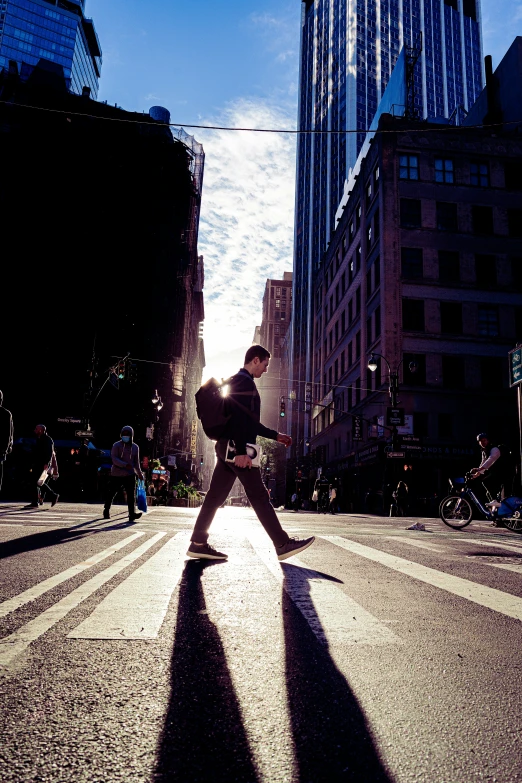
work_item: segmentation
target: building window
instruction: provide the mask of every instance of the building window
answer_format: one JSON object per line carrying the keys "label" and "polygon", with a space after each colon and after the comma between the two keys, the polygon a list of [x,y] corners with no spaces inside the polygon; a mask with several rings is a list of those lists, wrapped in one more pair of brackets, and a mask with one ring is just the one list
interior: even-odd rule
{"label": "building window", "polygon": [[276,297],[279,298],[281,297],[282,290],[281,287],[276,287]]}
{"label": "building window", "polygon": [[275,305],[276,309],[280,309],[281,304],[281,300],[280,299],[276,299],[275,301]]}
{"label": "building window", "polygon": [[461,303],[453,302],[440,302],[441,322],[441,334],[462,334],[462,307]]}
{"label": "building window", "polygon": [[348,345],[348,357],[347,355],[348,369],[349,367],[350,369],[353,364],[353,345],[351,340]]}
{"label": "building window", "polygon": [[498,390],[503,388],[503,382],[506,371],[506,364],[504,359],[500,357],[482,357],[480,360],[481,382],[481,388],[485,390]]}
{"label": "building window", "polygon": [[350,300],[349,304],[348,305],[348,323],[350,326],[353,320],[353,300]]}
{"label": "building window", "polygon": [[330,366],[328,372],[329,385],[329,389],[331,389],[333,385],[333,368],[334,367]]}
{"label": "building window", "polygon": [[368,346],[372,344],[373,340],[372,339],[372,316],[367,317],[367,344]]}
{"label": "building window", "polygon": [[443,386],[446,388],[461,389],[465,387],[465,362],[463,356],[443,356],[442,359]]}
{"label": "building window", "polygon": [[374,236],[376,242],[379,237],[380,237],[380,216],[379,209],[376,209],[374,213],[373,221],[374,231]]}
{"label": "building window", "polygon": [[451,439],[453,436],[453,418],[452,414],[444,413],[438,413],[438,434],[439,438],[444,439]]}
{"label": "building window", "polygon": [[372,243],[372,228],[373,227],[369,226],[368,231],[368,246],[371,247]]}
{"label": "building window", "polygon": [[286,318],[286,313],[285,311],[281,311],[281,320],[285,320]]}
{"label": "building window", "polygon": [[479,235],[492,235],[494,232],[493,217],[493,207],[473,205],[472,208],[472,217],[473,233]]}
{"label": "building window", "polygon": [[402,301],[402,313],[403,329],[406,331],[416,331],[423,332],[425,327],[424,310],[424,300],[404,299]]}
{"label": "building window", "polygon": [[337,307],[339,306],[340,298],[340,284],[339,282],[336,286],[335,292],[336,306]]}
{"label": "building window", "polygon": [[371,180],[367,183],[366,194],[366,200],[368,206],[371,203],[372,197],[372,182]]}
{"label": "building window", "polygon": [[357,230],[360,227],[362,211],[361,204],[359,203],[356,208],[356,226]]}
{"label": "building window", "polygon": [[345,253],[347,248],[346,245],[346,234],[344,234],[342,238],[342,249],[343,257]]}
{"label": "building window", "polygon": [[376,339],[380,336],[381,332],[381,310],[380,305],[376,307],[375,312],[375,339]]}
{"label": "building window", "polygon": [[441,183],[445,183],[449,184],[454,182],[454,176],[453,161],[449,159],[436,158],[435,161],[435,181]]}
{"label": "building window", "polygon": [[498,308],[493,305],[479,305],[478,310],[478,331],[480,336],[495,337],[499,335]]}
{"label": "building window", "polygon": [[274,334],[279,335],[280,333],[280,326],[276,324],[274,327]]}
{"label": "building window", "polygon": [[460,257],[458,252],[454,251],[446,251],[438,250],[439,272],[439,281],[448,283],[451,282],[460,282]]}
{"label": "building window", "polygon": [[335,345],[337,345],[339,338],[339,321],[336,321],[334,329],[335,339]]}
{"label": "building window", "polygon": [[374,290],[378,288],[380,285],[380,257],[377,257],[374,262],[373,267],[374,265]]}
{"label": "building window", "polygon": [[285,299],[286,299],[287,295],[287,288],[283,288],[282,291],[282,298]]}
{"label": "building window", "polygon": [[423,438],[428,436],[429,433],[428,428],[429,414],[426,412],[415,412],[413,415],[413,425],[414,433],[415,437]]}
{"label": "building window", "polygon": [[407,248],[403,247],[401,250],[401,274],[403,278],[410,279],[418,279],[423,277],[423,251],[419,248]]}
{"label": "building window", "polygon": [[344,333],[346,330],[346,311],[345,313],[344,309],[341,315],[341,334],[345,334]]}
{"label": "building window", "polygon": [[419,180],[419,171],[418,156],[414,155],[400,155],[399,161],[400,167],[400,179],[415,180]]}
{"label": "building window", "polygon": [[337,382],[339,377],[338,373],[339,367],[339,360],[337,359],[335,360],[334,369],[334,380],[336,384]]}
{"label": "building window", "polygon": [[374,171],[374,177],[373,175],[375,190],[377,189],[380,177],[380,171],[378,166],[377,166]]}
{"label": "building window", "polygon": [[357,378],[355,382],[355,403],[357,404],[360,402],[361,398],[361,382],[360,378]]}
{"label": "building window", "polygon": [[448,202],[436,202],[436,211],[437,229],[441,231],[455,232],[458,230],[457,209],[457,204]]}
{"label": "building window", "polygon": [[342,295],[344,295],[346,291],[346,271],[344,271],[341,278],[341,287]]}
{"label": "building window", "polygon": [[512,257],[511,260],[511,271],[512,289],[519,292],[522,291],[522,257]]}
{"label": "building window", "polygon": [[360,287],[358,287],[355,294],[356,311],[355,314],[357,317],[360,313],[361,307],[361,292]]}
{"label": "building window", "polygon": [[345,371],[345,354],[344,350],[341,354],[340,359],[340,369],[341,377],[344,375]]}
{"label": "building window", "polygon": [[422,223],[421,220],[421,201],[417,199],[400,198],[400,224],[402,228],[421,228]]}
{"label": "building window", "polygon": [[514,237],[522,237],[522,209],[508,209],[508,226],[509,236]]}
{"label": "building window", "polygon": [[424,386],[426,383],[426,358],[424,354],[405,353],[403,356],[403,383],[408,386]]}
{"label": "building window", "polygon": [[476,280],[477,286],[484,288],[489,288],[497,286],[497,278],[496,259],[494,255],[481,255],[477,254],[475,257],[475,264]]}
{"label": "building window", "polygon": [[372,273],[370,268],[367,273],[366,276],[366,280],[367,298],[368,300],[371,296],[372,290],[371,281]]}
{"label": "building window", "polygon": [[355,338],[355,358],[356,360],[360,358],[361,352],[361,333],[362,332],[358,331]]}
{"label": "building window", "polygon": [[522,190],[522,161],[518,160],[511,160],[504,165],[505,180],[505,185],[507,189],[514,190]]}
{"label": "building window", "polygon": [[470,162],[470,184],[477,187],[489,187],[489,171],[488,164],[484,162]]}

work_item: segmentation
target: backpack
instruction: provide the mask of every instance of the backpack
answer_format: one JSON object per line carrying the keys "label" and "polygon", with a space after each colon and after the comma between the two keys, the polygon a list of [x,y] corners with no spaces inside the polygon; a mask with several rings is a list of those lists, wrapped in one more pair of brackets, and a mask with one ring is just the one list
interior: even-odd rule
{"label": "backpack", "polygon": [[225,400],[221,392],[223,386],[227,385],[231,379],[219,383],[215,378],[209,378],[200,388],[195,395],[196,407],[197,416],[201,421],[204,432],[211,440],[219,440],[224,434],[226,425],[232,415],[226,413]]}

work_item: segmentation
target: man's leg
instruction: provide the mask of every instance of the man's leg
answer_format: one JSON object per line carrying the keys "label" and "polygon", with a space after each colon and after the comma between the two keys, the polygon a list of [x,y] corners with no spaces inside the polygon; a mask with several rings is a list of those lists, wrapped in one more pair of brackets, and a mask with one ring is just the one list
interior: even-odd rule
{"label": "man's leg", "polygon": [[209,535],[208,531],[218,508],[224,503],[235,481],[236,475],[231,463],[226,463],[223,458],[218,455],[223,452],[216,447],[217,459],[210,485],[209,490],[206,495],[196,521],[193,533],[191,537],[191,542],[198,544],[206,544]]}
{"label": "man's leg", "polygon": [[[129,518],[132,519],[136,516],[135,502],[136,490],[136,478],[134,474],[133,475],[123,478],[122,481],[127,497],[127,501]],[[141,513],[138,515],[141,516]]]}
{"label": "man's leg", "polygon": [[243,469],[236,468],[237,476],[243,485],[248,498],[254,510],[265,530],[273,542],[275,547],[281,547],[289,541],[289,537],[282,527],[270,501],[268,492],[262,481],[259,468]]}
{"label": "man's leg", "polygon": [[121,484],[121,478],[113,476],[109,476],[108,479],[107,488],[105,496],[104,511],[104,517],[109,518],[110,510],[114,497],[119,488]]}

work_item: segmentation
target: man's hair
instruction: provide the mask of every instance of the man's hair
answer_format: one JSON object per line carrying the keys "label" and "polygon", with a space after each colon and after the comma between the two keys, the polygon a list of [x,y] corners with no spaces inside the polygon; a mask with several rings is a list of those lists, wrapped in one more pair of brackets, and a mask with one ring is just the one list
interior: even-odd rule
{"label": "man's hair", "polygon": [[253,361],[254,358],[258,357],[262,361],[267,358],[270,358],[271,354],[267,349],[260,345],[254,344],[246,352],[244,361],[244,365],[246,365]]}

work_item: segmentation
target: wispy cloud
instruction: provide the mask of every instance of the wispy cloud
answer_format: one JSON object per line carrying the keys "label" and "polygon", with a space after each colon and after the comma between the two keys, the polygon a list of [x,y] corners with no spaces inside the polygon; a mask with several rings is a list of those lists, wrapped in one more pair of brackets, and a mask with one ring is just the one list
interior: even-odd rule
{"label": "wispy cloud", "polygon": [[[260,323],[262,300],[266,279],[282,277],[283,272],[292,270],[295,161],[295,138],[287,134],[277,134],[222,131],[199,131],[197,137],[204,145],[206,157],[199,243],[199,252],[205,256],[205,349],[209,373],[223,375],[236,370],[237,358],[252,341],[255,326]],[[288,108],[242,98],[206,123],[240,127],[294,127],[295,115],[292,104]],[[234,365],[229,366],[226,359],[227,354]]]}

